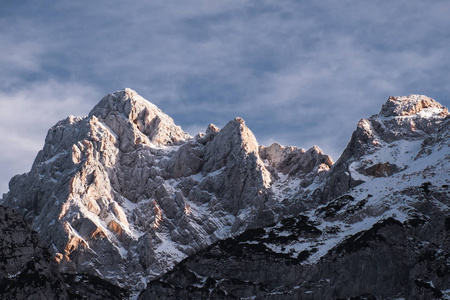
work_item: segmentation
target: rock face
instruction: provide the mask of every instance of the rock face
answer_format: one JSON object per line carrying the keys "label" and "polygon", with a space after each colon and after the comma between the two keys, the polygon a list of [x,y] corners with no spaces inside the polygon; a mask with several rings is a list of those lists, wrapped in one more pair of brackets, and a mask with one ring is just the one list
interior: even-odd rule
{"label": "rock face", "polygon": [[10,181],[10,192],[4,195],[2,203],[17,210],[41,236],[65,273],[95,275],[123,287],[138,290],[144,288],[146,281],[166,271],[184,258],[217,241],[240,233],[247,229],[267,225],[297,213],[314,204],[311,187],[321,182],[332,163],[331,159],[315,146],[307,151],[293,147],[282,147],[276,144],[269,147],[260,147],[251,131],[240,118],[230,121],[222,130],[211,124],[204,133],[191,137],[155,106],[128,88],[104,97],[85,118],[71,117],[59,122],[49,130],[44,147],[39,153],[29,173],[16,176]]}
{"label": "rock face", "polygon": [[36,232],[32,231],[27,223],[16,213],[11,209],[0,206],[0,296],[3,299],[57,299],[56,295],[60,295],[61,299],[68,299],[69,295],[62,279],[56,267],[52,262],[52,258],[47,249],[43,247]]}
{"label": "rock face", "polygon": [[406,97],[389,97],[388,101],[383,105],[380,113],[369,118],[360,120],[346,148],[328,175],[326,184],[321,189],[321,202],[324,203],[338,196],[343,194],[365,181],[370,180],[370,176],[389,176],[398,171],[396,159],[399,157],[410,158],[401,145],[411,145],[415,142],[429,141],[440,129],[440,125],[449,115],[448,109],[432,99],[421,95],[411,95]]}
{"label": "rock face", "polygon": [[[276,227],[267,227],[258,231],[250,230],[235,238],[230,238],[215,244],[182,262],[164,276],[149,283],[148,287],[141,293],[139,299],[243,299],[255,297],[259,299],[347,299],[351,298],[368,299],[390,299],[394,298],[417,299],[440,299],[448,292],[450,267],[448,262],[449,232],[444,223],[449,221],[448,215],[443,219],[435,218],[429,222],[412,219],[404,223],[390,217],[375,224],[370,228],[349,237],[333,248],[316,263],[308,263],[308,258],[315,255],[306,249],[294,256],[278,251],[300,238],[308,240],[327,233],[322,231],[307,221],[307,217],[288,218]],[[287,230],[292,236],[279,235]]]}
{"label": "rock face", "polygon": [[81,282],[81,278],[87,276],[76,275],[75,280],[68,280],[73,275],[61,274],[48,249],[43,246],[37,233],[31,229],[21,216],[11,209],[0,206],[0,299],[106,299],[123,299],[129,295],[126,291],[94,276],[87,277]]}
{"label": "rock face", "polygon": [[[342,156],[325,176],[325,185],[321,188],[323,205],[306,209],[299,215],[262,228],[247,230],[239,236],[220,241],[181,262],[170,272],[150,282],[139,298],[144,299],[213,298],[234,299],[387,299],[446,299],[450,297],[450,154],[450,120],[447,109],[425,96],[389,98],[379,114],[360,122]],[[265,154],[285,152],[282,148],[275,146]],[[280,160],[273,160],[273,164],[280,166]],[[330,183],[339,185],[334,191]],[[342,179],[344,173],[348,177],[344,183]]]}

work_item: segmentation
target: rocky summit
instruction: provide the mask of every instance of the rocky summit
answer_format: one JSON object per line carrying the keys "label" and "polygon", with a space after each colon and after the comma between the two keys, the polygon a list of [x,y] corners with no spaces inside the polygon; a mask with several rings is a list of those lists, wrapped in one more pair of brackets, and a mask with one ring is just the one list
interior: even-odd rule
{"label": "rocky summit", "polygon": [[[315,145],[308,150],[276,144],[261,147],[242,118],[233,119],[221,129],[212,124],[193,138],[185,132],[166,114],[132,90],[126,89],[105,96],[85,118],[71,116],[49,129],[44,147],[38,154],[29,173],[12,177],[9,191],[0,201],[14,217],[1,217],[4,222],[16,218],[33,238],[23,239],[23,231],[12,229],[8,239],[20,239],[27,252],[37,251],[45,263],[34,263],[38,256],[20,256],[20,260],[3,259],[1,269],[8,270],[0,279],[12,287],[0,289],[3,294],[20,291],[15,279],[27,274],[22,266],[27,263],[52,280],[34,290],[25,290],[27,296],[60,294],[66,297],[91,297],[96,289],[118,298],[163,299],[210,298],[243,299],[330,299],[358,297],[362,299],[426,299],[450,297],[450,210],[449,186],[450,180],[449,113],[446,108],[427,96],[390,97],[379,113],[360,121],[341,157],[335,163]],[[8,245],[2,245],[1,253],[6,253]]]}

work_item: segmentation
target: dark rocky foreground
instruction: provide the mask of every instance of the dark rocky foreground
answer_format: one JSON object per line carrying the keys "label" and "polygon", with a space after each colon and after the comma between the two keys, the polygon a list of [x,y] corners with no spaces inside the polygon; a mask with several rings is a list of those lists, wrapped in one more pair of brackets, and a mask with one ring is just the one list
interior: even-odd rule
{"label": "dark rocky foreground", "polygon": [[81,275],[61,274],[49,251],[43,246],[37,233],[31,230],[29,225],[24,221],[22,217],[11,209],[0,206],[0,299],[122,299],[128,296],[126,291],[107,282],[97,277],[89,275]]}
{"label": "dark rocky foreground", "polygon": [[[304,263],[315,251],[303,251],[296,257],[273,251],[265,244],[274,242],[281,246],[288,244],[291,239],[308,238],[324,234],[304,217],[285,219],[280,227],[274,226],[263,229],[250,230],[235,238],[230,238],[216,243],[194,256],[188,258],[178,265],[170,272],[160,278],[149,283],[147,289],[141,293],[139,299],[347,299],[443,299],[445,293],[450,287],[450,214],[442,214],[431,205],[426,205],[427,198],[423,194],[421,210],[425,213],[402,223],[394,218],[387,218],[376,223],[369,229],[352,235],[333,248],[315,264]],[[292,235],[276,235],[277,232],[291,233]]]}

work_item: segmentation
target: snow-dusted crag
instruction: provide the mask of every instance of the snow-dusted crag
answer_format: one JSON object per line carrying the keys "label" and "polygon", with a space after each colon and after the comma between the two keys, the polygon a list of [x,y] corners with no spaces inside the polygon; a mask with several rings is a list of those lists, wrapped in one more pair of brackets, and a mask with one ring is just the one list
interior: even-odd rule
{"label": "snow-dusted crag", "polygon": [[351,139],[338,161],[334,164],[332,173],[328,174],[327,182],[322,193],[322,202],[328,201],[348,191],[352,188],[375,177],[387,177],[405,168],[410,161],[415,161],[418,157],[412,157],[412,152],[416,155],[423,154],[427,144],[433,140],[437,132],[445,130],[441,129],[449,114],[448,110],[433,99],[420,95],[411,95],[407,97],[389,97],[388,101],[383,105],[380,113],[367,119],[361,119],[352,135]]}
{"label": "snow-dusted crag", "polygon": [[378,114],[361,120],[342,156],[325,176],[324,182],[314,193],[323,205],[307,208],[299,215],[262,228],[248,230],[238,236],[217,242],[176,266],[173,271],[151,282],[139,299],[152,299],[157,296],[169,299],[187,298],[270,299],[450,299],[450,119],[448,110],[437,102],[425,96],[412,95],[407,97],[390,97]]}
{"label": "snow-dusted crag", "polygon": [[211,124],[205,132],[192,137],[186,133],[158,108],[129,89],[106,95],[85,118],[71,116],[59,122],[49,130],[44,147],[38,154],[30,172],[11,178],[9,193],[5,194],[1,203],[20,212],[50,248],[62,271],[70,273],[84,273],[98,276],[120,286],[137,290],[142,289],[148,280],[168,270],[184,258],[217,241],[240,233],[249,228],[264,226],[293,215],[314,205],[313,192],[318,190],[332,164],[331,159],[315,146],[307,151],[293,147],[283,147],[277,144],[267,147],[259,146],[251,131],[240,118],[230,121],[222,130]]}

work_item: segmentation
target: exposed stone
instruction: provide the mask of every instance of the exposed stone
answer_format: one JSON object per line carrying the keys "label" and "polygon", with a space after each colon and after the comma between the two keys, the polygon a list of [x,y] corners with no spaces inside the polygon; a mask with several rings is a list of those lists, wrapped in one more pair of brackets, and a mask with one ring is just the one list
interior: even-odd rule
{"label": "exposed stone", "polygon": [[418,113],[427,109],[436,109],[441,110],[440,114],[444,116],[448,115],[448,110],[443,106],[441,104],[430,98],[422,95],[412,95],[408,96],[396,97],[391,96],[388,100],[382,107],[380,112],[380,116],[388,117],[397,116],[410,116]]}
{"label": "exposed stone", "polygon": [[[104,97],[85,118],[70,117],[58,123],[49,130],[44,147],[39,153],[30,172],[13,178],[10,183],[10,191],[1,202],[16,208],[41,235],[46,244],[56,253],[64,254],[56,259],[64,272],[85,273],[101,276],[116,284],[135,289],[143,289],[142,277],[153,277],[169,269],[184,258],[216,241],[239,233],[249,228],[267,225],[303,209],[305,204],[298,199],[307,199],[313,204],[311,191],[306,188],[316,179],[321,181],[332,162],[316,146],[307,151],[286,146],[281,159],[270,153],[262,160],[256,138],[240,117],[232,120],[222,130],[211,124],[204,133],[192,138],[158,108],[128,88]],[[273,185],[290,185],[289,195],[277,193]],[[281,179],[280,174],[288,175]]]}
{"label": "exposed stone", "polygon": [[105,299],[123,299],[129,295],[126,291],[92,275],[82,282],[70,282],[65,275],[61,275],[56,264],[64,259],[63,254],[57,253],[53,260],[49,251],[43,246],[37,233],[32,230],[22,217],[11,209],[0,206],[0,299],[7,299]]}
{"label": "exposed stone", "polygon": [[364,169],[364,172],[368,175],[370,175],[376,177],[386,177],[390,176],[398,171],[398,167],[394,164],[390,164],[389,162],[384,162],[386,163],[378,163],[374,165]]}
{"label": "exposed stone", "polygon": [[[265,299],[445,299],[450,296],[449,232],[450,226],[450,158],[448,150],[450,146],[450,121],[447,110],[432,102],[411,105],[401,102],[402,110],[392,109],[398,115],[381,116],[377,115],[361,120],[342,156],[329,172],[324,172],[325,184],[317,175],[313,181],[320,187],[313,194],[324,203],[319,206],[305,205],[302,214],[262,228],[250,229],[237,236],[217,242],[184,260],[171,271],[157,279],[150,281],[146,289],[140,294],[139,299],[152,299],[156,297],[171,299],[188,298],[213,298],[236,299],[248,298]],[[273,175],[278,173],[281,178],[293,167],[300,175],[319,151],[311,150],[310,156],[304,156],[307,152],[275,145],[260,148],[260,155]],[[293,152],[301,158],[294,164],[284,163]],[[326,169],[329,165],[322,163],[313,170]],[[290,195],[287,189],[279,195]],[[289,166],[280,174],[281,166]],[[414,120],[415,128],[409,126]],[[306,183],[305,176],[300,184]]]}
{"label": "exposed stone", "polygon": [[[324,243],[318,243],[312,248],[301,251],[297,254],[283,249],[296,244],[300,246],[302,241],[314,244],[314,240],[323,238],[327,235],[335,235],[340,229],[322,231],[317,228],[319,220],[312,222],[306,217],[300,216],[284,220],[279,224],[256,230],[249,230],[238,236],[218,242],[182,262],[161,278],[150,282],[145,290],[140,294],[139,299],[165,298],[169,299],[192,298],[215,298],[236,299],[254,297],[264,299],[386,299],[394,298],[417,299],[440,299],[450,288],[450,266],[448,262],[450,241],[445,221],[450,215],[448,211],[442,211],[435,205],[433,210],[427,212],[418,222],[413,218],[403,223],[393,218],[382,219],[369,228],[348,236],[326,252],[320,249]],[[339,209],[349,215],[361,213],[350,208],[346,202]],[[317,253],[322,253],[320,259],[311,260]],[[318,210],[316,214],[322,216],[322,212]],[[418,212],[425,213],[421,208]]]}
{"label": "exposed stone", "polygon": [[[412,95],[405,97],[390,97],[384,105],[378,115],[374,115],[367,119],[361,119],[352,135],[351,139],[341,156],[333,166],[327,176],[327,182],[323,189],[321,198],[323,203],[345,193],[363,182],[358,176],[354,176],[349,168],[352,163],[358,161],[360,165],[359,169],[363,174],[365,169],[370,168],[371,165],[384,164],[391,157],[383,157],[384,161],[373,162],[364,160],[363,157],[371,155],[381,148],[393,145],[398,141],[419,141],[428,139],[437,133],[441,125],[450,115],[447,108],[430,98],[420,95]],[[395,172],[395,167],[387,172],[389,173]]]}

